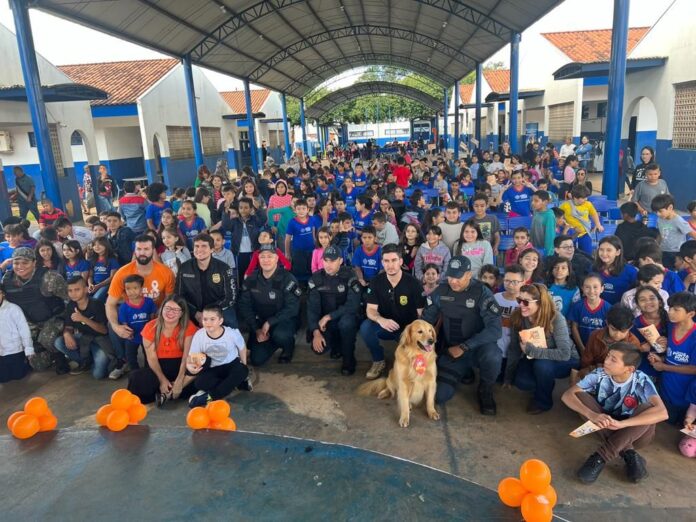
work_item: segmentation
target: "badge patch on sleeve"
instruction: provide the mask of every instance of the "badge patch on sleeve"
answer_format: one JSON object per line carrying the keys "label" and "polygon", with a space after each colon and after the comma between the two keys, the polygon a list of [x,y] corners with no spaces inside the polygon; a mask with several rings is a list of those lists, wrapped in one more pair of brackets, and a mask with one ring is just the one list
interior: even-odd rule
{"label": "badge patch on sleeve", "polygon": [[487,309],[494,314],[499,315],[501,314],[501,309],[497,302],[496,302],[494,298],[489,298],[484,304],[484,308]]}
{"label": "badge patch on sleeve", "polygon": [[314,289],[316,285],[312,279],[311,278],[308,282],[308,285],[309,289]]}

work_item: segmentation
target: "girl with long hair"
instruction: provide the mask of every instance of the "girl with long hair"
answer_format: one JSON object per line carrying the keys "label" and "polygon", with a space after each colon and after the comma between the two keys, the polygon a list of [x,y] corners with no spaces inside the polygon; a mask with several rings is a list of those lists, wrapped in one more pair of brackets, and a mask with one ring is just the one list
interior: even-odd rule
{"label": "girl with long hair", "polygon": [[453,256],[457,256],[462,255],[468,258],[471,264],[471,269],[474,278],[478,278],[481,267],[487,264],[493,264],[493,253],[491,243],[485,240],[479,225],[472,218],[464,223],[461,229],[460,237],[455,243],[453,247]]}
{"label": "girl with long hair", "polygon": [[[535,283],[522,286],[517,301],[520,307],[513,311],[510,318],[511,328],[511,338],[504,381],[507,388],[514,383],[519,389],[535,392],[527,408],[528,414],[538,414],[550,410],[553,405],[552,396],[556,379],[568,377],[572,369],[578,369],[579,359],[570,337],[565,317],[557,311],[552,298],[544,284]],[[539,327],[545,334],[545,340],[528,338],[529,329]]]}
{"label": "girl with long hair", "polygon": [[407,224],[403,229],[400,239],[399,247],[402,254],[402,269],[412,274],[414,268],[416,255],[419,247],[423,243],[424,239],[420,229],[417,225],[411,224]]}
{"label": "girl with long hair", "polygon": [[[648,361],[647,357],[649,353],[663,353],[667,347],[667,326],[669,323],[668,315],[665,309],[665,303],[658,290],[651,286],[648,285],[639,287],[635,295],[635,302],[640,314],[635,318],[631,332],[638,338],[643,358],[639,369],[653,378],[656,378],[659,374]],[[648,342],[641,330],[651,325],[653,325],[658,332],[659,336],[655,344]]]}
{"label": "girl with long hair", "polygon": [[37,266],[42,266],[45,268],[62,273],[63,269],[63,261],[57,250],[52,242],[46,239],[40,239],[37,244],[35,251]]}
{"label": "girl with long hair", "polygon": [[116,272],[119,268],[119,264],[117,260],[110,242],[104,236],[93,239],[91,251],[88,257],[90,268],[88,278],[88,288],[89,292],[94,299],[102,302],[106,301],[108,289],[111,281]]}
{"label": "girl with long hair", "polygon": [[525,271],[524,276],[526,284],[539,283],[543,283],[545,280],[542,260],[541,256],[537,250],[533,248],[528,248],[521,252],[518,258],[518,263]]}
{"label": "girl with long hair", "polygon": [[548,289],[558,312],[567,317],[571,304],[580,299],[580,294],[575,274],[573,270],[571,261],[565,258],[559,257],[553,257],[548,269],[547,278]]}
{"label": "girl with long hair", "polygon": [[146,324],[141,333],[148,367],[129,373],[128,389],[140,398],[143,404],[155,402],[159,408],[168,400],[188,397],[195,391],[191,385],[184,387],[186,364],[192,338],[197,329],[189,319],[188,305],[184,299],[176,295],[169,295],[162,303],[157,317]]}
{"label": "girl with long hair", "polygon": [[597,248],[593,270],[600,274],[604,285],[604,291],[601,296],[605,300],[612,305],[620,302],[621,298],[626,291],[635,287],[637,279],[637,269],[632,265],[626,264],[623,254],[623,245],[621,239],[614,235],[604,237],[600,240]]}

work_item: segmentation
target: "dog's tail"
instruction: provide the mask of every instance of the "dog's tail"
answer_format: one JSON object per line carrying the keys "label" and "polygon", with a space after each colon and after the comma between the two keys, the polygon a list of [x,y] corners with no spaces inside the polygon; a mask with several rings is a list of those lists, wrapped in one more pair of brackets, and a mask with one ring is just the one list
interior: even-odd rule
{"label": "dog's tail", "polygon": [[367,382],[361,385],[358,389],[357,394],[363,396],[377,396],[381,392],[387,388],[387,378],[380,378],[375,380]]}

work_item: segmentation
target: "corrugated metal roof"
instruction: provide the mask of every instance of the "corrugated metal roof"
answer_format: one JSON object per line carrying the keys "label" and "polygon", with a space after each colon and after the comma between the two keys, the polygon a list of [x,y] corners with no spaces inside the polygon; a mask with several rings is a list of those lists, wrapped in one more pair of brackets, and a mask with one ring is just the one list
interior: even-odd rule
{"label": "corrugated metal roof", "polygon": [[91,105],[115,105],[136,103],[137,99],[176,66],[180,61],[173,59],[156,59],[152,60],[140,60],[96,63],[66,65],[58,66],[60,70],[69,76],[74,82],[92,86],[107,92],[109,96],[104,100],[94,100]]}

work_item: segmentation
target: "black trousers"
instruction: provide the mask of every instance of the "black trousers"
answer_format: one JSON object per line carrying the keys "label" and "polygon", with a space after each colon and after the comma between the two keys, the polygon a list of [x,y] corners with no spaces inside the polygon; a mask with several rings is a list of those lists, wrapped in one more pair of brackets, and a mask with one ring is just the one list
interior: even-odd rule
{"label": "black trousers", "polygon": [[282,348],[282,355],[292,358],[295,346],[295,320],[289,321],[277,324],[270,329],[270,340],[260,343],[256,339],[256,334],[253,329],[250,333],[248,343],[250,354],[250,361],[253,366],[260,366],[266,363],[272,356],[278,348]]}
{"label": "black trousers", "polygon": [[29,373],[30,369],[29,365],[26,360],[26,356],[24,352],[19,352],[14,354],[4,356],[0,356],[0,383],[4,383],[9,381],[22,379]]}
{"label": "black trousers", "polygon": [[326,341],[326,348],[324,352],[340,352],[342,356],[342,368],[353,371],[356,365],[355,354],[354,356],[358,326],[357,321],[355,316],[344,315],[337,320],[332,320],[327,324],[326,331],[323,333]]}
{"label": "black trousers", "polygon": [[301,250],[297,249],[292,249],[291,254],[292,258],[291,269],[292,274],[296,277],[299,282],[307,282],[311,275],[311,265],[312,251]]}
{"label": "black trousers", "polygon": [[248,377],[248,369],[238,358],[229,363],[214,367],[208,367],[203,369],[194,381],[194,385],[197,390],[206,392],[215,400],[221,399],[227,396],[241,384]]}
{"label": "black trousers", "polygon": [[[154,402],[156,393],[160,390],[160,383],[158,377],[151,368],[147,367],[129,373],[128,378],[128,390],[139,397],[143,404],[148,404]],[[159,359],[159,363],[164,376],[172,383],[178,375],[181,365],[181,358],[173,359]],[[194,386],[190,384],[182,390],[181,398],[187,398],[195,392]]]}

